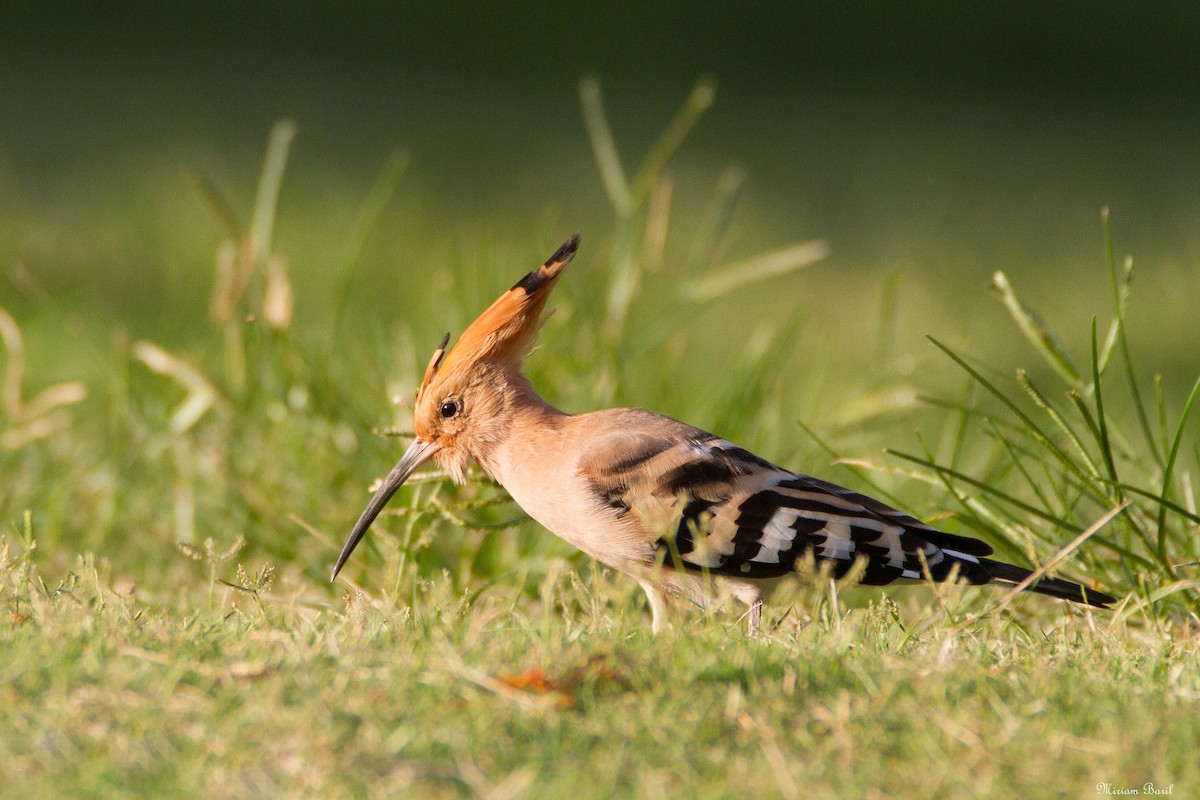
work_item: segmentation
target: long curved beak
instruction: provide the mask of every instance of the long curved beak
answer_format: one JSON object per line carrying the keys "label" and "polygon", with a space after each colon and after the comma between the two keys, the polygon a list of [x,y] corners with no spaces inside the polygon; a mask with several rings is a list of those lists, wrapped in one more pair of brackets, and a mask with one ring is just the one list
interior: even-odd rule
{"label": "long curved beak", "polygon": [[415,439],[395,466],[385,478],[370,500],[350,533],[338,558],[331,576],[331,582],[335,580],[348,559],[373,522],[393,495],[416,469],[441,449],[438,443]]}

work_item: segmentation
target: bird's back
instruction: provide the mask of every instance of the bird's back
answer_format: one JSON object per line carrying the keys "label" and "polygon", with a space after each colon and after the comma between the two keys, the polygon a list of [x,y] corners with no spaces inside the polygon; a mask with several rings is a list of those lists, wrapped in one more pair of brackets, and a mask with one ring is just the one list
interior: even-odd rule
{"label": "bird's back", "polygon": [[945,577],[956,563],[962,579],[983,583],[991,577],[979,567],[979,557],[991,554],[991,547],[977,540],[947,534],[871,498],[812,477],[784,469],[710,433],[662,415],[635,409],[616,409],[572,418],[581,455],[576,468],[592,504],[592,511],[607,517],[607,530],[636,532],[644,559],[660,561],[665,569],[705,572],[711,575],[753,580],[774,579],[794,571],[805,558],[831,562],[835,576],[847,573],[858,559],[864,559],[863,584],[886,584],[898,579],[921,579],[927,571],[936,579]]}

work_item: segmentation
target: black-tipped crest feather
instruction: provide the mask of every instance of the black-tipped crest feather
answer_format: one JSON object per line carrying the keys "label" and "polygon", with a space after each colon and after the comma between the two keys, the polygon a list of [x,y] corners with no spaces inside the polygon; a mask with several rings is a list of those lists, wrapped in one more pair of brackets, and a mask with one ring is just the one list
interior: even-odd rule
{"label": "black-tipped crest feather", "polygon": [[527,295],[532,295],[542,287],[555,273],[549,270],[554,266],[567,263],[573,258],[580,242],[580,233],[575,233],[552,255],[539,267],[531,271],[511,287],[510,291],[518,289],[522,289]]}

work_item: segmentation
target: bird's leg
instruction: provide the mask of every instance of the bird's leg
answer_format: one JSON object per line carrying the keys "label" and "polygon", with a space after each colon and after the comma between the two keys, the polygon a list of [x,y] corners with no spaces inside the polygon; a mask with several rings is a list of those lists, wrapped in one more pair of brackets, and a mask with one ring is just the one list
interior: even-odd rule
{"label": "bird's leg", "polygon": [[652,615],[652,633],[657,636],[662,630],[665,624],[665,609],[666,605],[665,596],[662,587],[648,580],[638,580],[641,586],[646,594]]}
{"label": "bird's leg", "polygon": [[764,591],[762,586],[748,584],[733,586],[732,593],[735,598],[747,606],[747,610],[743,616],[747,620],[748,635],[754,635],[761,623]]}
{"label": "bird's leg", "polygon": [[761,623],[763,602],[761,597],[754,600],[750,605],[747,615],[748,634],[751,635],[755,634]]}

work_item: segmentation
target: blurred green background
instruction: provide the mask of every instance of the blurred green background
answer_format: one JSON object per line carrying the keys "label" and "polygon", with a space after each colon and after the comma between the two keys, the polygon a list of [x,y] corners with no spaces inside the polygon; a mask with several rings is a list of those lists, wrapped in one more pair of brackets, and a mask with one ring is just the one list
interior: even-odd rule
{"label": "blurred green background", "polygon": [[[128,342],[146,338],[216,371],[222,346],[206,319],[215,253],[226,233],[188,176],[206,174],[243,220],[249,218],[268,132],[283,117],[298,125],[280,196],[273,248],[286,257],[296,293],[295,342],[309,356],[334,343],[336,392],[313,391],[320,416],[352,425],[367,453],[330,450],[304,474],[308,428],[279,441],[211,432],[234,442],[225,488],[198,473],[200,532],[241,530],[250,518],[264,527],[251,541],[275,538],[293,509],[325,530],[340,530],[359,510],[364,482],[390,465],[396,443],[370,441],[369,427],[387,424],[388,381],[411,369],[395,332],[402,325],[420,364],[444,329],[459,331],[490,298],[579,229],[584,247],[555,303],[580,337],[563,341],[532,369],[550,399],[578,412],[610,401],[644,405],[686,418],[803,469],[827,473],[795,419],[836,434],[852,454],[912,444],[913,419],[863,436],[873,388],[920,392],[963,380],[922,337],[936,335],[1004,370],[1038,361],[986,287],[994,270],[1007,271],[1022,298],[1046,315],[1083,363],[1092,319],[1112,316],[1099,209],[1112,208],[1118,258],[1132,252],[1139,267],[1130,330],[1142,379],[1164,372],[1168,407],[1177,409],[1196,371],[1200,131],[1200,14],[1190,5],[797,3],[735,9],[727,3],[605,4],[188,3],[7,3],[0,17],[0,298],[25,332],[30,393],[58,381],[83,379],[91,389],[81,418],[109,428],[77,462],[84,476],[60,490],[46,483],[71,451],[16,460],[25,481],[4,506],[9,520],[29,506],[63,514],[92,547],[141,524],[163,538],[138,544],[151,554],[173,533],[161,489],[132,503],[112,473],[164,470],[166,445],[149,434],[177,399],[168,385],[128,360]],[[624,165],[631,173],[701,75],[714,80],[717,98],[670,165],[675,181],[666,263],[684,261],[709,220],[715,187],[731,175],[745,176],[736,210],[715,262],[726,263],[802,240],[825,239],[831,256],[809,269],[735,292],[717,304],[680,308],[667,268],[631,313],[643,320],[670,319],[681,340],[626,346],[616,377],[597,369],[586,343],[608,276],[614,219],[582,122],[577,87],[584,74],[597,77]],[[329,333],[350,230],[373,183],[396,150],[408,152],[410,164],[363,249],[339,336]],[[759,323],[804,330],[769,366],[775,376],[726,377],[747,353]],[[93,477],[114,498],[98,524],[79,503]],[[230,506],[242,475],[261,477],[260,458],[282,471]],[[313,576],[324,570],[325,553],[308,552]]]}
{"label": "blurred green background", "polygon": [[[525,230],[532,244],[537,215],[554,208],[559,233],[581,228],[586,242],[604,231],[607,206],[580,121],[574,85],[583,73],[599,77],[622,153],[631,169],[698,76],[712,76],[719,95],[679,158],[677,202],[704,207],[719,168],[736,161],[748,175],[735,251],[750,252],[799,237],[824,236],[833,248],[825,273],[875,275],[898,268],[929,282],[929,292],[979,287],[999,267],[1036,291],[1068,287],[1099,264],[1098,208],[1108,203],[1116,214],[1119,250],[1136,253],[1147,281],[1182,287],[1195,281],[1200,55],[1195,7],[1081,2],[976,4],[778,3],[735,10],[725,3],[605,4],[119,2],[5,4],[0,38],[0,254],[26,263],[56,297],[66,292],[125,321],[135,308],[148,325],[178,321],[158,299],[206,287],[208,263],[196,260],[219,229],[181,177],[185,168],[203,169],[248,210],[266,132],[279,117],[292,117],[300,127],[281,204],[279,246],[293,262],[303,304],[318,296],[340,231],[391,149],[406,147],[413,162],[362,277],[364,285],[398,281],[397,268],[446,251],[467,232]],[[1160,302],[1188,305],[1186,292],[1166,292]],[[382,295],[362,290],[354,302],[373,305]]]}

